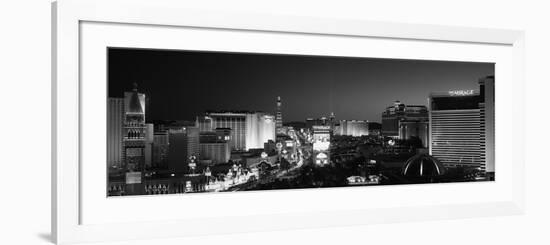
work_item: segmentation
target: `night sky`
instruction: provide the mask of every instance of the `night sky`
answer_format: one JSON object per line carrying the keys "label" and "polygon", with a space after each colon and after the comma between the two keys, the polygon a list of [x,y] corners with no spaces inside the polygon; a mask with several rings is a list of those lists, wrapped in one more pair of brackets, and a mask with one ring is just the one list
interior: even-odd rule
{"label": "night sky", "polygon": [[338,119],[351,119],[375,121],[381,122],[381,112],[396,100],[408,104],[427,105],[427,97],[431,91],[444,91],[458,89],[479,89],[477,82],[479,78],[494,74],[494,63],[488,63],[403,60],[337,57],[211,52],[132,49],[121,49],[109,48],[108,53],[108,86],[110,97],[123,97],[123,91],[131,91],[133,82],[137,83],[139,92],[145,93],[149,101],[146,110],[147,120],[192,120],[206,110],[249,110],[275,113],[277,95],[282,96],[284,121],[303,121],[308,117],[328,116],[333,111]]}

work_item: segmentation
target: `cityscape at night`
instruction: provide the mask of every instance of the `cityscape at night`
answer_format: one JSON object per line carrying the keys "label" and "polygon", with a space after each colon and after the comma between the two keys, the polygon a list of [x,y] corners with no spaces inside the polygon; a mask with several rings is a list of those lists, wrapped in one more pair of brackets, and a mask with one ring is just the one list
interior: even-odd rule
{"label": "cityscape at night", "polygon": [[385,59],[375,58],[192,51],[108,48],[107,146],[107,196],[147,195],[338,187],[410,184],[486,181],[495,181],[494,136],[494,63]]}

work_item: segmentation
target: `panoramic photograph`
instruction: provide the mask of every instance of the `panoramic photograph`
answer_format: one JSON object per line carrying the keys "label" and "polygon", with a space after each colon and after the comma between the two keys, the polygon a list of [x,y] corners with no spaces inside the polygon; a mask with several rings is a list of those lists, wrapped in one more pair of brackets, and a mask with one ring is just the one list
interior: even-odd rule
{"label": "panoramic photograph", "polygon": [[495,181],[494,136],[494,63],[369,58],[363,57],[316,56],[309,55],[122,48],[107,48],[108,77],[107,120],[107,196],[152,195],[318,188],[335,187],[346,188],[386,185]]}

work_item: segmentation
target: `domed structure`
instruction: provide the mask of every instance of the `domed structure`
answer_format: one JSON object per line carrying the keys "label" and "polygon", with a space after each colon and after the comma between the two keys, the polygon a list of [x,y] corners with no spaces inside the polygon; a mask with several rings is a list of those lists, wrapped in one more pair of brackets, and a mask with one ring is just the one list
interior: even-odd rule
{"label": "domed structure", "polygon": [[322,166],[327,164],[329,163],[329,159],[327,154],[323,152],[321,152],[317,154],[315,158],[315,164],[318,165]]}
{"label": "domed structure", "polygon": [[446,169],[441,162],[434,157],[424,153],[422,154],[418,154],[408,159],[405,163],[402,169],[402,175],[409,177],[418,177],[427,178],[440,176],[446,174]]}

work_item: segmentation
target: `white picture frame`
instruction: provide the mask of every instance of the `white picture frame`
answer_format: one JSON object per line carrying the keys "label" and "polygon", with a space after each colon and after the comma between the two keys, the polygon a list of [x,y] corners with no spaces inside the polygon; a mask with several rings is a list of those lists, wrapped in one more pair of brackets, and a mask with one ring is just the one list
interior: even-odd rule
{"label": "white picture frame", "polygon": [[[186,9],[185,3],[179,2],[136,0],[131,2],[62,0],[53,3],[52,8],[52,175],[52,236],[55,243],[91,242],[95,241],[158,238],[182,236],[304,228],[362,224],[368,224],[520,214],[524,212],[524,123],[523,119],[524,101],[524,32],[517,30],[504,30],[464,27],[317,18],[293,16],[273,16],[250,13],[220,12]],[[496,91],[496,96],[502,98],[513,94],[515,99],[508,112],[512,114],[505,126],[512,126],[507,131],[512,139],[509,146],[513,150],[510,154],[509,176],[498,183],[504,193],[495,198],[444,203],[404,205],[395,205],[384,208],[348,208],[292,212],[285,210],[275,213],[262,210],[244,215],[234,215],[232,220],[222,215],[198,216],[188,219],[180,217],[169,220],[140,220],[122,219],[106,222],[97,221],[88,224],[83,221],[83,204],[87,198],[82,186],[82,121],[82,88],[80,82],[82,78],[82,23],[112,23],[128,25],[179,27],[210,30],[236,30],[249,32],[286,33],[324,37],[363,38],[375,38],[383,40],[415,40],[454,44],[499,45],[508,47],[511,52],[506,80],[509,89]],[[288,195],[300,196],[299,190],[288,193],[278,191],[262,195],[266,198],[288,198]],[[323,194],[344,193],[343,196],[356,194],[361,188],[345,190],[323,190]],[[155,197],[155,203],[177,201],[178,196]],[[137,197],[131,200],[137,202],[142,198],[150,201],[154,198]],[[437,191],[458,187],[449,185]],[[415,190],[434,187],[416,186]],[[233,198],[254,198],[242,195]],[[497,139],[503,136],[497,129]],[[240,217],[240,221],[234,221],[234,217]],[[229,198],[232,194],[222,195]],[[408,191],[406,187],[400,191]]]}

